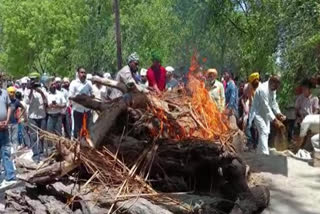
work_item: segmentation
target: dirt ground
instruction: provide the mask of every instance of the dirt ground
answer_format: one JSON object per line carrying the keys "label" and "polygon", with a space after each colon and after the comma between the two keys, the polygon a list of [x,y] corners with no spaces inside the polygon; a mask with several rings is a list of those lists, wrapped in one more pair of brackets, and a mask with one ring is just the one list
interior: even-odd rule
{"label": "dirt ground", "polygon": [[320,168],[314,168],[304,161],[295,159],[291,157],[287,157],[283,155],[275,154],[268,156],[251,153],[245,153],[244,156],[251,168],[256,173],[253,173],[253,177],[261,181],[265,184],[270,187],[271,193],[271,199],[270,206],[262,214],[320,214]]}

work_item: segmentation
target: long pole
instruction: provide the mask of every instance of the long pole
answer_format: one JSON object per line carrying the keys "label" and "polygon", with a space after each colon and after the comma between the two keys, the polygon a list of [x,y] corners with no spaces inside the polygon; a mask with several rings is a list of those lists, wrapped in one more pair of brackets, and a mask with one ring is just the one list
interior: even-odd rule
{"label": "long pole", "polygon": [[120,15],[119,4],[119,0],[114,0],[114,4],[115,22],[115,27],[117,51],[117,63],[118,69],[119,71],[122,67],[122,57],[121,40],[120,22]]}

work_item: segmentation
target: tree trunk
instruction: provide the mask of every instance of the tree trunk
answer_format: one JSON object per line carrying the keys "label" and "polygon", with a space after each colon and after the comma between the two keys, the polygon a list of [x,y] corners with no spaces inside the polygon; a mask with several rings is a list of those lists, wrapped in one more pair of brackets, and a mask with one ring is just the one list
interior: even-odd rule
{"label": "tree trunk", "polygon": [[120,21],[120,13],[119,4],[119,0],[114,0],[114,4],[115,22],[115,32],[116,36],[117,52],[117,61],[118,69],[119,71],[122,67],[122,57],[121,42],[121,38]]}

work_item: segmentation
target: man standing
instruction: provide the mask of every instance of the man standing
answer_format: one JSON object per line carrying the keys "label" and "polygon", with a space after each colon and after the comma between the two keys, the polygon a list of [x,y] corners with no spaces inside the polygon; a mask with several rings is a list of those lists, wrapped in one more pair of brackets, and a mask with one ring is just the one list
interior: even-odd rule
{"label": "man standing", "polygon": [[161,66],[161,58],[159,53],[157,52],[153,52],[152,55],[152,62],[153,62],[152,66],[148,69],[147,74],[147,78],[149,83],[149,87],[154,89],[157,93],[160,93],[165,90],[166,84],[166,74],[167,72],[164,67]]}
{"label": "man standing", "polygon": [[248,146],[253,147],[251,148],[256,149],[258,140],[257,137],[257,131],[253,124],[250,128],[247,124],[249,116],[249,114],[252,104],[253,98],[257,88],[259,87],[260,83],[260,76],[258,72],[255,72],[250,75],[248,79],[248,83],[244,85],[244,92],[242,97],[241,98],[241,106],[242,104],[244,110],[243,113],[242,119],[243,121],[243,125],[246,135],[248,139]]}
{"label": "man standing", "polygon": [[[69,97],[75,97],[75,96],[83,94],[88,96],[92,96],[92,85],[90,81],[87,81],[86,76],[86,71],[83,67],[79,67],[77,70],[77,79],[73,80],[70,85],[69,92]],[[91,113],[90,109],[86,108],[83,106],[74,102],[72,102],[72,119],[73,117],[72,124],[72,130],[73,138],[78,138],[79,136],[80,131],[82,127],[84,117],[88,118],[87,119],[87,126],[88,128],[89,121],[91,118]]]}
{"label": "man standing", "polygon": [[218,71],[214,68],[210,69],[208,69],[207,76],[208,74],[207,78],[206,87],[207,87],[211,98],[215,103],[220,112],[224,112],[223,111],[225,107],[225,94],[223,84],[219,81],[217,79],[218,75]]}
{"label": "man standing", "polygon": [[147,75],[147,69],[143,68],[140,70],[140,74],[141,80],[140,85],[144,88],[148,88],[149,82],[148,84]]}
{"label": "man standing", "polygon": [[272,76],[268,81],[261,84],[256,91],[253,99],[252,106],[250,111],[249,120],[249,127],[251,127],[253,121],[258,131],[259,135],[258,145],[257,152],[264,154],[269,155],[268,141],[268,137],[270,132],[270,121],[274,124],[277,129],[285,128],[282,122],[287,118],[282,114],[279,108],[278,104],[276,100],[276,92],[280,85],[280,78],[277,76]]}
{"label": "man standing", "polygon": [[[115,80],[126,85],[128,88],[132,88],[136,86],[140,82],[140,78],[137,71],[138,71],[139,61],[139,57],[136,52],[133,52],[128,58],[128,64],[121,69],[117,74]],[[111,94],[109,98],[114,99],[122,96],[123,94],[120,90],[116,89],[113,89]]]}
{"label": "man standing", "polygon": [[253,98],[256,90],[259,86],[260,82],[260,76],[258,72],[255,72],[250,75],[248,79],[248,83],[245,85],[244,90],[244,94],[248,100],[249,102],[249,108],[251,107]]}
{"label": "man standing", "polygon": [[[41,129],[46,130],[46,118],[47,98],[47,94],[45,90],[41,88],[40,79],[40,73],[34,72],[29,75],[30,79],[29,90],[25,97],[25,104],[29,105],[28,112],[28,119],[29,123],[34,125]],[[33,160],[39,163],[40,158],[43,153],[43,141],[39,139],[37,132],[33,129],[31,129],[30,138],[31,136],[33,155]]]}
{"label": "man standing", "polygon": [[[61,118],[64,131],[64,134],[66,138],[70,138],[71,135],[70,130],[70,119],[66,117],[68,117],[68,116],[67,112],[69,92],[68,90],[69,84],[69,79],[67,78],[62,79],[64,80],[63,83],[60,77],[56,77],[54,83],[55,81],[55,86],[58,93],[59,93],[63,96],[65,103],[65,107],[63,108],[61,108]],[[64,84],[67,87],[63,87]]]}
{"label": "man standing", "polygon": [[9,137],[8,128],[8,124],[9,122],[12,109],[10,107],[10,100],[6,90],[2,89],[2,79],[0,82],[0,88],[1,86],[0,93],[0,143],[1,159],[2,163],[5,173],[5,179],[1,184],[1,188],[3,188],[14,183],[15,183],[16,176],[15,171],[12,160],[11,159]]}
{"label": "man standing", "polygon": [[18,133],[19,129],[19,119],[20,115],[17,114],[19,109],[25,114],[25,110],[23,105],[20,102],[15,96],[16,90],[15,88],[11,86],[12,87],[7,88],[7,91],[9,95],[10,101],[10,105],[12,112],[11,110],[9,125],[9,130],[10,142],[11,142],[14,149],[14,151],[16,151],[18,147],[19,143]]}
{"label": "man standing", "polygon": [[62,134],[62,119],[61,110],[66,108],[66,101],[63,94],[57,90],[57,84],[56,82],[52,82],[49,87],[48,100],[48,106],[47,110],[48,116],[47,127],[47,131],[60,135]]}
{"label": "man standing", "polygon": [[296,114],[297,118],[297,122],[300,124],[304,118],[306,116],[310,114],[318,114],[319,112],[319,101],[318,97],[313,96],[311,93],[312,87],[313,89],[312,84],[309,80],[306,80],[302,82],[302,94],[297,97],[295,104]]}
{"label": "man standing", "polygon": [[168,66],[164,69],[167,71],[166,80],[166,89],[170,91],[171,90],[175,88],[179,85],[179,82],[175,79],[173,74],[175,70],[172,66]]}
{"label": "man standing", "polygon": [[229,71],[225,71],[224,75],[224,79],[226,82],[225,98],[226,102],[226,108],[227,112],[230,116],[234,115],[237,119],[238,115],[238,91],[235,83],[233,79],[232,80],[232,75]]}

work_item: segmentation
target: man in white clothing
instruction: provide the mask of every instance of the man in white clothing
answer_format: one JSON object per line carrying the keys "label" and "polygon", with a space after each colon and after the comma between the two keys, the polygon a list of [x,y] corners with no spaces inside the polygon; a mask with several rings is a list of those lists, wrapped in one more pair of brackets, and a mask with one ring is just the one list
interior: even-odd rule
{"label": "man in white clothing", "polygon": [[[29,89],[24,98],[27,105],[29,105],[28,112],[28,122],[46,131],[46,118],[47,98],[47,94],[45,90],[41,87],[40,80],[40,74],[36,72],[32,72],[29,76],[30,80],[28,87]],[[35,131],[31,129],[30,137],[32,142],[33,158],[34,161],[39,162],[40,158],[43,153],[43,141],[39,139],[39,137]]]}
{"label": "man in white clothing", "polygon": [[48,100],[48,106],[47,110],[48,116],[47,127],[47,131],[60,135],[61,135],[62,131],[62,119],[61,110],[66,108],[66,101],[63,94],[57,90],[57,82],[52,82],[49,87]]}
{"label": "man in white clothing", "polygon": [[[65,137],[70,138],[71,134],[70,131],[71,126],[70,125],[70,121],[68,117],[67,110],[68,104],[69,92],[66,88],[62,87],[62,80],[60,77],[56,77],[54,81],[55,82],[55,86],[58,93],[62,93],[61,94],[66,102],[65,104],[66,104],[64,108],[61,108],[61,115],[62,123],[64,130]],[[64,78],[64,79],[63,83],[68,82],[69,82],[68,78]]]}
{"label": "man in white clothing", "polygon": [[276,76],[272,76],[268,81],[261,84],[259,86],[255,93],[250,111],[249,120],[249,126],[250,128],[253,121],[258,131],[259,137],[257,151],[259,153],[269,155],[268,141],[268,137],[270,132],[270,121],[274,124],[276,128],[284,128],[283,122],[286,118],[281,112],[279,108],[278,104],[276,100],[276,92],[280,85],[280,79]]}
{"label": "man in white clothing", "polygon": [[[92,88],[93,93],[94,97],[100,101],[104,102],[108,100],[108,94],[107,87],[98,82],[94,82]],[[99,115],[98,114],[96,111],[93,111],[93,123],[95,123],[98,118]],[[97,75],[94,77],[102,78],[102,76],[101,75]]]}
{"label": "man in white clothing", "polygon": [[304,144],[308,140],[308,136],[313,136],[311,137],[311,141],[314,151],[313,166],[318,167],[320,167],[320,114],[315,114],[311,115],[307,115],[303,120],[300,127],[300,135],[298,139],[297,140],[297,144],[300,145]]}
{"label": "man in white clothing", "polygon": [[144,88],[148,88],[147,72],[147,69],[143,68],[140,70],[140,74],[141,80],[140,85]]}
{"label": "man in white clothing", "polygon": [[[93,95],[92,84],[91,82],[86,80],[86,71],[83,67],[79,67],[77,70],[77,79],[73,80],[70,85],[69,90],[69,97],[74,97],[78,95],[84,94],[88,96],[92,96]],[[90,109],[86,108],[83,106],[74,102],[72,102],[72,119],[73,117],[72,124],[72,133],[74,138],[78,138],[80,131],[82,127],[84,117],[87,117],[87,128],[91,117],[91,113]]]}
{"label": "man in white clothing", "polygon": [[[140,78],[137,71],[138,71],[139,61],[139,56],[134,51],[128,58],[128,64],[121,69],[117,74],[115,80],[124,84],[129,88],[131,88],[138,84],[140,82]],[[114,99],[122,96],[123,94],[120,90],[116,89],[113,89],[110,97],[112,98],[110,99]]]}

